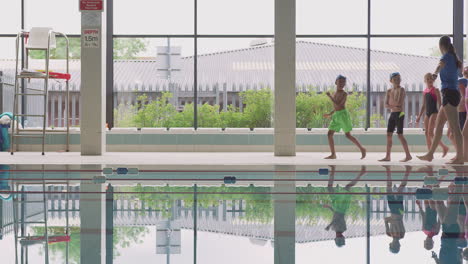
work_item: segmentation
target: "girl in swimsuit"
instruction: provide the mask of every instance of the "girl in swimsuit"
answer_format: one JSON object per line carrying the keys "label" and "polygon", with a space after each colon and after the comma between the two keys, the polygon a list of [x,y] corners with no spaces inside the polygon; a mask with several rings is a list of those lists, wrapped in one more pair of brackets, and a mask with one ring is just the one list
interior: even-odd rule
{"label": "girl in swimsuit", "polygon": [[[424,113],[425,113],[424,120],[424,125],[426,140],[426,142],[428,149],[431,149],[431,145],[433,140],[434,135],[435,123],[438,115],[441,102],[441,95],[439,89],[434,87],[434,80],[431,73],[427,73],[424,78],[424,80],[427,86],[423,93],[423,103],[419,114],[416,120],[417,123],[419,123]],[[449,149],[441,140],[439,145],[442,149],[444,158],[447,154]]]}

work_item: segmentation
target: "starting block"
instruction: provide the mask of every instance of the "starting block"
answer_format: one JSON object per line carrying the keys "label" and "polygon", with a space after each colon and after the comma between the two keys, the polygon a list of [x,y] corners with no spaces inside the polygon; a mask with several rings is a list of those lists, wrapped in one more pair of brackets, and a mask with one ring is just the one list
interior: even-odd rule
{"label": "starting block", "polygon": [[438,201],[446,201],[448,198],[449,194],[449,189],[447,188],[435,188],[431,191],[433,192],[433,196],[432,199]]}
{"label": "starting block", "polygon": [[437,185],[439,182],[437,177],[433,176],[427,176],[425,177],[424,178],[424,185]]}
{"label": "starting block", "polygon": [[324,176],[328,176],[329,174],[329,169],[327,168],[320,168],[319,171],[319,175]]}
{"label": "starting block", "polygon": [[457,185],[464,185],[468,184],[468,178],[466,177],[455,177],[454,179],[454,183]]}
{"label": "starting block", "polygon": [[227,184],[235,184],[236,182],[236,177],[232,176],[225,176],[224,179],[224,183]]}
{"label": "starting block", "polygon": [[113,173],[113,169],[111,168],[104,168],[103,170],[103,174],[108,175],[112,175]]}
{"label": "starting block", "polygon": [[432,198],[433,196],[433,191],[431,189],[427,188],[418,188],[416,191],[416,199],[419,200],[428,200]]}
{"label": "starting block", "polygon": [[438,175],[441,176],[445,176],[449,175],[449,170],[447,169],[439,169],[438,171]]}
{"label": "starting block", "polygon": [[93,181],[96,184],[102,184],[106,182],[106,176],[94,176]]}

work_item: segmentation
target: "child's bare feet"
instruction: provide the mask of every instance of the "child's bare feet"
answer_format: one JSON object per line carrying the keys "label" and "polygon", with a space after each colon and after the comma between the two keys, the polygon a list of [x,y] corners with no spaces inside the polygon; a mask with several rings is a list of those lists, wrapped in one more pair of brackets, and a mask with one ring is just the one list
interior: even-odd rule
{"label": "child's bare feet", "polygon": [[411,160],[412,160],[412,156],[406,156],[405,159],[400,160],[400,162],[407,162]]}
{"label": "child's bare feet", "polygon": [[366,156],[366,152],[367,152],[365,148],[362,148],[361,151],[361,156],[362,154],[361,159],[364,159]]}
{"label": "child's bare feet", "polygon": [[447,164],[464,164],[464,160],[462,159],[457,158],[453,160],[451,160],[448,162],[445,163]]}
{"label": "child's bare feet", "polygon": [[433,159],[434,158],[433,155],[429,154],[426,154],[422,156],[417,156],[417,158],[421,159],[419,160],[427,161],[431,162]]}
{"label": "child's bare feet", "polygon": [[390,157],[386,157],[377,161],[384,162],[390,162],[391,161]]}
{"label": "child's bare feet", "polygon": [[325,159],[336,159],[336,154],[331,154],[331,155],[324,158]]}
{"label": "child's bare feet", "polygon": [[443,153],[442,157],[444,158],[448,153],[449,149],[449,147],[445,147],[444,149],[443,147]]}

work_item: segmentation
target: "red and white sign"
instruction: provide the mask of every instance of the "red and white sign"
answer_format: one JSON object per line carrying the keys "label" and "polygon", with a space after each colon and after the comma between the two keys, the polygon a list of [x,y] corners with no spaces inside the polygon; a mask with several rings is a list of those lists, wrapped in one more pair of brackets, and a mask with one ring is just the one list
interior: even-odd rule
{"label": "red and white sign", "polygon": [[80,0],[80,11],[103,11],[103,5],[104,7],[103,1],[105,0]]}
{"label": "red and white sign", "polygon": [[100,30],[96,28],[94,29],[82,29],[82,48],[99,48],[100,46]]}

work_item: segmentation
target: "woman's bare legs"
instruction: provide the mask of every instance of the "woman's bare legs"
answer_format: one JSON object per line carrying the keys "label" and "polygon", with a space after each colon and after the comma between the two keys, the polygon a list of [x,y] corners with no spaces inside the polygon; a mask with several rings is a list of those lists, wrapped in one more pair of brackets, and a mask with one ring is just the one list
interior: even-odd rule
{"label": "woman's bare legs", "polygon": [[465,123],[464,128],[462,132],[463,142],[463,152],[465,156],[464,159],[465,162],[468,162],[468,129],[467,125],[468,123],[468,119]]}
{"label": "woman's bare legs", "polygon": [[[428,119],[426,115],[428,125],[426,129],[427,137],[426,135],[426,142],[429,137],[431,144],[427,146],[429,146],[429,150],[432,143],[432,141],[434,137],[434,132],[436,121],[438,114],[439,113],[433,113]],[[439,144],[439,145],[442,149],[443,153],[442,157],[445,157],[447,154],[449,150],[449,147],[444,144],[442,140],[441,140]]]}
{"label": "woman's bare legs", "polygon": [[435,133],[431,147],[428,153],[422,156],[417,156],[422,160],[432,161],[434,153],[438,145],[440,144],[445,123],[448,121],[454,135],[456,152],[457,153],[456,158],[448,163],[451,164],[463,164],[464,161],[463,156],[463,146],[462,136],[459,124],[459,120],[457,107],[448,104],[442,107],[440,112],[437,116],[435,129]]}
{"label": "woman's bare legs", "polygon": [[443,107],[447,119],[453,134],[455,147],[456,151],[456,155],[455,159],[447,163],[452,164],[463,164],[464,162],[463,145],[463,139],[459,122],[458,108],[449,104],[447,104],[447,105]]}

